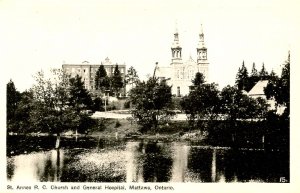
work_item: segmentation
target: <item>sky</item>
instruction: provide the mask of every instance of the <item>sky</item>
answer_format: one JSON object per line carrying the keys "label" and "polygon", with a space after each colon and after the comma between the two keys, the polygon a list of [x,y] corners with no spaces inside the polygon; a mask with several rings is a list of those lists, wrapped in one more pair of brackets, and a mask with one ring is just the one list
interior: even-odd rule
{"label": "sky", "polygon": [[50,68],[60,68],[64,62],[76,64],[86,61],[98,64],[108,56],[113,63],[125,63],[128,67],[133,66],[137,71],[140,78],[144,79],[147,74],[152,74],[156,61],[161,66],[169,66],[171,61],[171,46],[176,26],[178,30],[180,43],[182,47],[183,60],[187,60],[190,56],[196,60],[196,48],[199,38],[200,29],[202,24],[205,37],[205,44],[208,49],[209,71],[210,82],[217,82],[221,88],[229,84],[233,85],[238,68],[239,68],[244,60],[247,68],[250,72],[254,61],[259,71],[263,62],[268,71],[273,70],[280,75],[282,65],[287,58],[288,51],[291,50],[291,58],[296,58],[298,51],[296,47],[299,42],[299,27],[297,18],[298,2],[291,0],[269,0],[264,1],[256,0],[247,1],[233,0],[225,1],[219,0],[201,1],[190,0],[178,1],[171,0],[157,1],[135,0],[63,0],[28,0],[24,1],[8,0],[0,0],[0,47],[1,53],[0,62],[1,66],[5,66],[1,76],[5,84],[12,78],[18,90],[22,91],[31,87],[33,83],[33,74],[42,69],[47,72]]}

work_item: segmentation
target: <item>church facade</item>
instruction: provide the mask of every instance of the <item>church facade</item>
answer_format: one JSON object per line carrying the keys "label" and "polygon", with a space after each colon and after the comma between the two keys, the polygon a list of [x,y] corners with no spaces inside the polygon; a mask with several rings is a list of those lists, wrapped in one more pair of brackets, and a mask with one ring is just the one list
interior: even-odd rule
{"label": "church facade", "polygon": [[182,55],[182,48],[179,41],[179,34],[177,30],[175,31],[174,36],[174,40],[171,47],[171,62],[169,66],[161,66],[157,65],[156,68],[155,76],[161,79],[166,80],[169,85],[172,86],[172,94],[178,96],[178,97],[183,96],[188,94],[192,85],[192,80],[194,79],[196,72],[201,72],[205,78],[205,82],[208,82],[209,78],[208,73],[209,68],[209,64],[207,56],[207,49],[204,42],[204,35],[203,30],[201,25],[201,30],[199,34],[199,40],[198,45],[196,49],[197,59],[195,60],[191,57],[187,60],[183,62]]}

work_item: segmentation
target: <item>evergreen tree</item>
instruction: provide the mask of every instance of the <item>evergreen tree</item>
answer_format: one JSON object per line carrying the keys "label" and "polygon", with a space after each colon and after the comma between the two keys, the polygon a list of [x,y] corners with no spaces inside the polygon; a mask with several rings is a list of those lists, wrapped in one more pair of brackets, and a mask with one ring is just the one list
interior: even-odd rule
{"label": "evergreen tree", "polygon": [[279,79],[276,75],[272,77],[264,90],[264,91],[268,100],[272,98],[275,99],[277,105],[284,105],[286,108],[284,114],[285,118],[289,119],[290,109],[290,54],[289,52],[288,57],[288,58],[285,62],[282,69],[281,77]]}
{"label": "evergreen tree", "polygon": [[260,79],[258,75],[258,72],[255,66],[255,63],[253,63],[253,64],[250,76],[248,79],[248,89],[247,87],[246,91],[250,91],[253,87],[259,80]]}
{"label": "evergreen tree", "polygon": [[243,67],[239,68],[236,76],[236,85],[239,90],[248,90],[249,88],[249,80],[248,71],[246,67],[245,66],[244,62],[243,60],[242,66]]}
{"label": "evergreen tree", "polygon": [[273,69],[272,69],[269,75],[269,80],[274,80],[278,78],[278,77],[274,71]]}
{"label": "evergreen tree", "polygon": [[251,74],[252,77],[258,76],[258,72],[255,66],[255,63],[253,63]]}
{"label": "evergreen tree", "polygon": [[268,72],[266,71],[264,63],[262,64],[262,68],[260,72],[259,73],[260,79],[262,80],[266,80],[268,76]]}
{"label": "evergreen tree", "polygon": [[111,79],[111,85],[114,92],[116,96],[118,96],[120,91],[124,84],[123,81],[121,74],[118,68],[118,65],[116,65],[114,71],[113,75]]}
{"label": "evergreen tree", "polygon": [[98,69],[96,73],[95,80],[95,88],[96,90],[100,90],[103,93],[110,88],[110,82],[105,69],[103,64],[101,64]]}
{"label": "evergreen tree", "polygon": [[76,109],[78,113],[79,112],[85,109],[89,109],[91,108],[93,103],[90,95],[84,86],[84,83],[79,75],[77,75],[73,78],[70,78],[70,89],[69,87],[70,92],[69,105]]}

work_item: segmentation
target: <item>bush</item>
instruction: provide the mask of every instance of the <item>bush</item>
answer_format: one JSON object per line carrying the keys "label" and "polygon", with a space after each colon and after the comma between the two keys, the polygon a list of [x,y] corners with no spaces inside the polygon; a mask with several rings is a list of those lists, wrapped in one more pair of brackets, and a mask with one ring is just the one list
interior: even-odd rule
{"label": "bush", "polygon": [[121,126],[121,122],[120,124],[119,120],[117,120],[115,126],[115,128],[117,128]]}
{"label": "bush", "polygon": [[125,101],[124,106],[125,109],[129,109],[130,107],[130,101]]}

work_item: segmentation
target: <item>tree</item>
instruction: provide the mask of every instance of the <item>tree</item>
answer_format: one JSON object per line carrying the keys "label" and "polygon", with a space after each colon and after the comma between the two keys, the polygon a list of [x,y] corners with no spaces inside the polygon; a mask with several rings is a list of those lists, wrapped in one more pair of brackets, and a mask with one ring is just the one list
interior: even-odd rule
{"label": "tree", "polygon": [[205,78],[203,74],[199,72],[198,71],[195,75],[194,81],[193,79],[192,82],[194,85],[195,86],[199,86],[205,82]]}
{"label": "tree", "polygon": [[248,77],[249,79],[247,68],[246,69],[245,65],[243,60],[242,66],[243,67],[239,68],[236,76],[236,82],[235,82],[238,89],[241,90],[248,90],[249,88],[249,82]]}
{"label": "tree", "polygon": [[116,65],[114,71],[113,75],[111,79],[111,85],[114,92],[116,96],[118,96],[120,91],[124,84],[123,83],[123,79],[120,72],[118,68],[118,65]]}
{"label": "tree", "polygon": [[69,87],[70,92],[69,105],[70,105],[74,108],[75,108],[78,113],[82,110],[91,109],[93,104],[93,102],[90,95],[86,89],[84,87],[84,83],[79,75],[77,75],[73,78],[70,78],[70,89]]}
{"label": "tree", "polygon": [[260,72],[259,73],[260,79],[262,80],[266,80],[268,76],[268,72],[266,71],[264,63],[262,64],[262,68]]}
{"label": "tree", "polygon": [[286,107],[284,114],[286,118],[289,118],[290,110],[290,54],[289,52],[288,57],[288,58],[283,65],[281,76],[280,78],[276,76],[272,76],[269,81],[264,91],[266,95],[267,99],[274,99],[276,102],[276,106],[281,105],[282,105]]}
{"label": "tree", "polygon": [[101,64],[98,69],[96,73],[95,80],[95,88],[96,90],[100,90],[103,93],[110,88],[110,81],[103,64]]}
{"label": "tree", "polygon": [[258,76],[258,72],[255,66],[255,65],[254,61],[253,64],[251,72],[251,76],[253,77]]}
{"label": "tree", "polygon": [[137,83],[136,87],[131,90],[130,95],[130,100],[135,108],[132,111],[133,118],[137,121],[138,124],[142,126],[141,131],[147,131],[152,129],[156,132],[159,124],[163,122],[168,121],[174,114],[174,112],[170,110],[172,107],[172,98],[171,87],[167,85],[165,81],[159,82],[157,78],[149,78],[148,82],[141,82]]}
{"label": "tree", "polygon": [[21,94],[21,99],[17,107],[17,109],[15,113],[15,121],[14,128],[12,128],[18,132],[22,132],[23,133],[31,129],[30,118],[30,112],[32,111],[33,105],[33,93],[29,90],[30,91],[25,91],[22,93]]}
{"label": "tree", "polygon": [[248,79],[248,87],[246,91],[250,91],[260,79],[259,74],[258,76],[258,72],[255,66],[255,64],[254,62],[252,68],[251,73]]}
{"label": "tree", "polygon": [[277,77],[277,76],[273,69],[272,69],[269,75],[269,79],[271,80]]}
{"label": "tree", "polygon": [[59,148],[60,136],[61,132],[65,130],[78,130],[82,132],[86,129],[87,121],[88,120],[92,121],[87,115],[82,113],[78,113],[79,109],[78,108],[77,103],[81,104],[85,104],[85,98],[88,97],[83,88],[81,87],[82,83],[79,77],[71,79],[63,70],[55,69],[51,71],[52,73],[52,78],[47,79],[42,71],[37,73],[35,77],[36,81],[31,90],[33,95],[32,109],[30,113],[30,122],[33,129],[37,132],[48,132],[52,134],[56,133],[57,137],[56,147]]}
{"label": "tree", "polygon": [[[196,122],[198,126],[201,120],[208,120],[210,121],[214,119],[218,116],[220,103],[219,96],[219,91],[216,84],[212,83],[213,84],[201,84],[198,86],[196,86],[194,90],[190,92],[188,96],[183,97],[180,103],[183,110],[184,110],[188,117],[191,126],[194,127],[194,125],[195,121]],[[194,82],[196,82],[197,78],[196,76]]]}
{"label": "tree", "polygon": [[261,118],[265,118],[268,105],[267,104],[265,100],[261,98],[255,99],[246,95],[242,93],[242,91],[234,87],[230,86],[225,86],[227,87],[223,88],[220,94],[221,98],[221,105],[220,107],[221,111],[220,111],[224,116],[225,119],[235,122],[238,119],[244,119]]}
{"label": "tree", "polygon": [[93,112],[98,111],[104,111],[103,105],[104,105],[102,100],[100,100],[102,99],[98,97],[94,99],[93,102],[92,110]]}
{"label": "tree", "polygon": [[7,110],[6,108],[7,116],[7,124],[8,128],[11,128],[12,125],[15,121],[15,116],[18,105],[21,99],[21,95],[19,91],[16,90],[14,83],[11,79],[7,84],[6,89],[6,104]]}
{"label": "tree", "polygon": [[139,78],[137,74],[137,71],[131,66],[128,70],[126,75],[125,76],[125,84],[126,84],[131,86],[131,90],[135,84],[136,85],[139,81]]}

